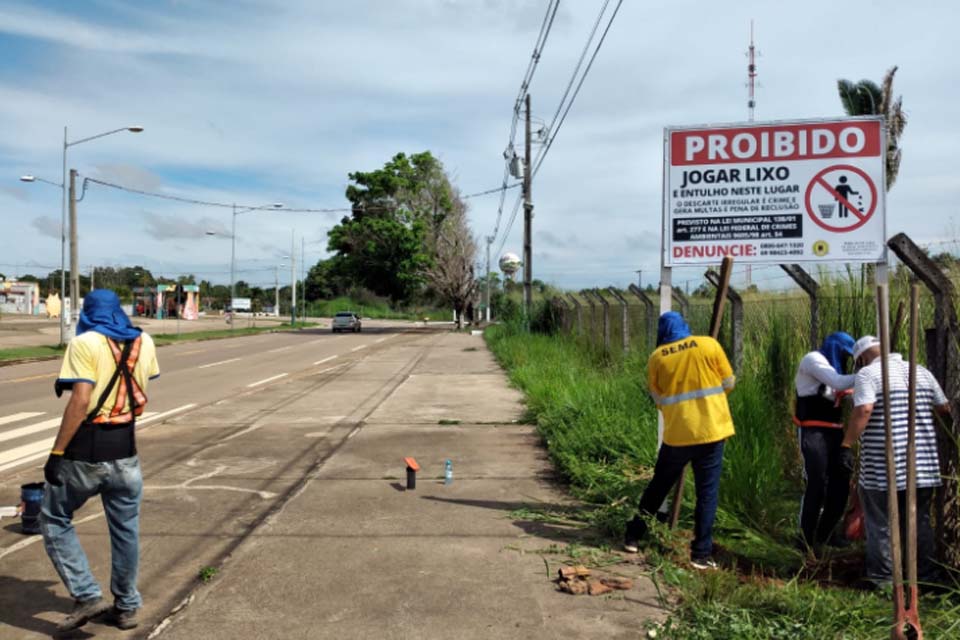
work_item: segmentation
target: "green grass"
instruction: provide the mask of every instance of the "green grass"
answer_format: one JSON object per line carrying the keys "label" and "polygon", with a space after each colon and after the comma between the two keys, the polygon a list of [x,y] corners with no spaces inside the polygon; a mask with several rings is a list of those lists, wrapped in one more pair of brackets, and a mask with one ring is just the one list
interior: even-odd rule
{"label": "green grass", "polygon": [[395,308],[385,299],[370,297],[359,300],[348,297],[339,297],[328,300],[317,301],[310,304],[308,310],[308,315],[315,317],[330,317],[341,311],[352,311],[360,314],[362,318],[384,319],[420,320],[427,316],[433,319],[450,318],[450,311],[421,306],[413,306],[406,308]]}
{"label": "green grass", "polygon": [[63,350],[58,346],[34,346],[32,347],[20,347],[16,348],[0,349],[0,362],[11,361],[16,361],[28,359],[45,359],[59,357],[63,355]]}
{"label": "green grass", "polygon": [[163,345],[181,342],[202,341],[261,334],[267,332],[295,331],[306,328],[317,327],[318,323],[299,323],[292,327],[290,323],[274,324],[258,327],[238,327],[234,329],[221,329],[208,331],[188,332],[178,334],[164,334],[152,335],[156,345]]}
{"label": "green grass", "polygon": [[[823,580],[830,567],[807,567],[803,557],[793,546],[801,486],[799,458],[788,413],[793,370],[808,341],[796,316],[805,312],[802,306],[776,301],[768,313],[756,314],[745,332],[745,343],[750,347],[741,366],[737,388],[730,398],[737,434],[727,442],[715,535],[719,557],[728,570],[712,574],[692,574],[684,568],[694,505],[692,479],[688,480],[679,533],[658,528],[647,557],[656,564],[655,579],[674,588],[680,599],[669,625],[659,630],[659,637],[677,640],[799,638],[885,638],[892,613],[889,597],[845,588],[828,587],[809,578],[813,574]],[[591,524],[615,545],[652,472],[657,446],[657,414],[645,387],[646,354],[610,355],[574,337],[529,333],[516,324],[508,322],[486,329],[486,340],[515,385],[525,393],[529,420],[535,423],[558,470],[569,480],[571,492],[589,505],[575,516]],[[950,599],[925,598],[921,610],[928,637],[950,637],[960,631],[958,591]],[[863,557],[856,552],[846,560],[858,567]]]}
{"label": "green grass", "polygon": [[[232,330],[228,329],[193,332],[186,332],[179,335],[173,334],[164,334],[152,335],[154,342],[159,346],[184,342],[200,341],[222,339],[260,334],[266,332],[291,331],[320,326],[316,323],[298,323],[294,328],[288,323],[271,325],[259,327],[239,327]],[[63,353],[63,349],[57,346],[35,346],[4,349],[0,349],[0,362],[7,362],[41,358],[45,359],[61,357]]]}

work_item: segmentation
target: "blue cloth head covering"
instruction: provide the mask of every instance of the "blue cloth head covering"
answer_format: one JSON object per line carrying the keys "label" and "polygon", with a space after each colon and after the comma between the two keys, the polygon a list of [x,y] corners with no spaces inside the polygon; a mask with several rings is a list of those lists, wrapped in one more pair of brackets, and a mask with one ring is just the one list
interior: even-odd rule
{"label": "blue cloth head covering", "polygon": [[686,338],[690,336],[691,332],[687,323],[680,313],[671,311],[665,313],[660,316],[658,324],[657,346],[678,341]]}
{"label": "blue cloth head covering", "polygon": [[106,289],[96,289],[84,297],[83,307],[77,325],[76,336],[88,331],[95,331],[115,340],[124,341],[133,340],[140,336],[142,329],[133,326],[130,320],[122,309],[119,298],[113,291]]}
{"label": "blue cloth head covering", "polygon": [[855,341],[850,335],[844,332],[835,332],[828,335],[824,340],[819,352],[824,355],[833,368],[840,374],[844,374],[844,356],[852,355]]}

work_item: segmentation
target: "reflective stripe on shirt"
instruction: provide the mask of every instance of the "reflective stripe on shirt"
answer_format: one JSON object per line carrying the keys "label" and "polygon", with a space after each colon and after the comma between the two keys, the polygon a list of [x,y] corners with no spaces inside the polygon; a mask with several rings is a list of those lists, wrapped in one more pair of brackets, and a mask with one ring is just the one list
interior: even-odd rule
{"label": "reflective stripe on shirt", "polygon": [[725,392],[722,386],[708,388],[689,391],[671,396],[666,396],[658,399],[654,398],[660,406],[676,404],[688,400],[697,399],[719,394],[723,394]]}

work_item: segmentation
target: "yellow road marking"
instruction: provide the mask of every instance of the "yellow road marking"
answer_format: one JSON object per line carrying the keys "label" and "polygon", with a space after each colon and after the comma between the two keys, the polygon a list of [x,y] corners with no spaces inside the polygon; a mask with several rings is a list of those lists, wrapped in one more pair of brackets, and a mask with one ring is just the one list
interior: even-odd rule
{"label": "yellow road marking", "polygon": [[181,352],[175,355],[188,355],[193,354],[202,353],[207,351],[207,349],[195,349],[197,350],[192,350]]}
{"label": "yellow road marking", "polygon": [[2,381],[0,381],[0,384],[9,383],[13,383],[24,382],[34,380],[50,378],[54,378],[59,374],[55,373],[49,373],[47,374],[41,374],[37,375],[18,378]]}

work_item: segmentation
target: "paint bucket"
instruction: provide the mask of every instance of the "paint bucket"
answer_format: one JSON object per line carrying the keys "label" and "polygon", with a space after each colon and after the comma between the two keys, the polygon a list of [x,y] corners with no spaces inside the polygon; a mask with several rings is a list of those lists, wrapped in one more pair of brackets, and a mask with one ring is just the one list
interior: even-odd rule
{"label": "paint bucket", "polygon": [[21,499],[24,505],[23,511],[21,517],[21,531],[25,534],[37,534],[41,533],[39,519],[44,490],[44,483],[29,483],[21,486]]}

